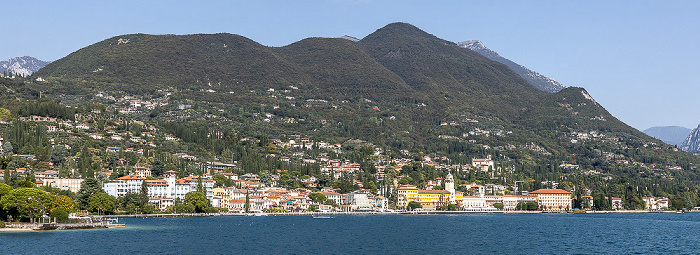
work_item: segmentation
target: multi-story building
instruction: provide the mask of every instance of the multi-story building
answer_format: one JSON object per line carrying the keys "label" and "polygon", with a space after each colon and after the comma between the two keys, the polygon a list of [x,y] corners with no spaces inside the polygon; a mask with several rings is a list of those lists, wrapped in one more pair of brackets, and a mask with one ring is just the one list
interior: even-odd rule
{"label": "multi-story building", "polygon": [[461,205],[462,209],[467,210],[480,210],[485,209],[489,207],[486,201],[486,200],[487,199],[482,196],[464,196],[462,199]]}
{"label": "multi-story building", "polygon": [[51,178],[47,178],[43,180],[43,186],[48,186],[61,189],[62,190],[69,190],[72,192],[76,193],[80,190],[82,183],[85,179],[67,179]]}
{"label": "multi-story building", "polygon": [[541,207],[545,210],[551,210],[555,211],[566,210],[571,209],[572,204],[571,197],[571,192],[559,189],[541,189],[530,192],[530,195],[535,196],[538,204]]}
{"label": "multi-story building", "polygon": [[346,209],[354,211],[365,211],[372,210],[374,205],[372,201],[368,198],[367,194],[359,191],[355,191],[345,195]]}
{"label": "multi-story building", "polygon": [[344,203],[344,196],[341,194],[336,192],[326,191],[320,191],[321,194],[325,195],[327,200],[331,200],[335,201],[336,205],[339,205]]}
{"label": "multi-story building", "polygon": [[152,176],[151,171],[151,169],[143,167],[134,167],[133,170],[134,170],[133,174],[139,177],[145,178],[150,177]]}
{"label": "multi-story building", "polygon": [[422,190],[412,185],[402,185],[397,189],[398,195],[398,199],[397,206],[401,207],[405,207],[412,201],[419,202],[424,209],[434,209],[439,206],[446,206],[450,204],[460,204],[463,198],[463,193],[454,189],[454,180],[452,175],[448,174],[444,184],[445,186],[445,190]]}
{"label": "multi-story building", "polygon": [[112,196],[117,197],[123,196],[128,193],[140,193],[141,187],[143,182],[145,178],[134,175],[127,175],[122,177],[121,177],[116,180],[112,182],[107,182],[103,184],[103,190],[108,194]]}
{"label": "multi-story building", "polygon": [[450,192],[445,190],[422,190],[413,185],[401,185],[397,190],[398,195],[398,199],[397,206],[402,207],[406,207],[412,201],[419,202],[424,209],[434,209],[439,206],[445,206],[449,204],[450,200]]}
{"label": "multi-story building", "polygon": [[149,201],[159,206],[161,210],[171,205],[174,199],[184,199],[186,194],[197,190],[200,179],[206,196],[211,201],[214,197],[213,187],[215,182],[207,176],[200,177],[198,176],[190,176],[180,179],[176,178],[177,172],[173,171],[169,171],[165,173],[165,179],[157,180],[146,180],[145,178],[134,175],[129,175],[119,178],[112,182],[103,183],[103,188],[107,194],[117,197],[123,196],[127,193],[140,193],[142,184],[144,180],[148,188]]}
{"label": "multi-story building", "polygon": [[486,171],[493,170],[495,169],[495,165],[493,160],[491,159],[491,155],[488,155],[487,158],[483,159],[479,159],[475,158],[472,159],[472,166],[476,169],[482,171]]}

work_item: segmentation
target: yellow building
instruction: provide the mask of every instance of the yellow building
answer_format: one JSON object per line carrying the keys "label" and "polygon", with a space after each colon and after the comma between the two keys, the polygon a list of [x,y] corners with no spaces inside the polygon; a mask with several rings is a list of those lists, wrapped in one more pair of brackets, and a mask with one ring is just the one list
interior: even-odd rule
{"label": "yellow building", "polygon": [[72,192],[76,193],[80,190],[82,183],[85,179],[66,179],[53,178],[49,179],[44,179],[43,182],[43,186],[48,186],[61,189],[62,190],[69,190]]}
{"label": "yellow building", "polygon": [[571,197],[571,193],[567,191],[559,189],[541,189],[530,192],[530,195],[536,196],[537,204],[545,210],[550,210],[554,211],[561,210],[566,210],[571,209],[572,203]]}
{"label": "yellow building", "polygon": [[454,188],[453,179],[451,174],[448,174],[445,186],[447,190],[422,190],[413,185],[402,185],[397,189],[398,197],[397,207],[405,207],[412,201],[419,202],[424,209],[434,209],[439,206],[446,206],[450,204],[455,204],[459,205],[463,197],[463,192],[455,191]]}

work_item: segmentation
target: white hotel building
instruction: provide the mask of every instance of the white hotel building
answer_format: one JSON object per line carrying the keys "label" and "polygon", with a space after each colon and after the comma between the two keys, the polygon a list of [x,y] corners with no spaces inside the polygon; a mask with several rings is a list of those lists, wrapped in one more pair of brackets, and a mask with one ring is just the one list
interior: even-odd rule
{"label": "white hotel building", "polygon": [[[149,198],[183,199],[188,192],[196,191],[200,176],[190,176],[180,179],[176,179],[177,172],[173,171],[169,171],[165,173],[165,179],[157,180],[147,180],[145,178],[134,175],[129,175],[121,177],[114,181],[103,184],[103,188],[106,193],[115,197],[119,197],[124,195],[129,192],[134,193],[140,193],[142,184],[145,180],[148,187],[148,194]],[[205,175],[201,179],[203,188],[204,188],[206,197],[211,200],[213,197],[214,180]]]}

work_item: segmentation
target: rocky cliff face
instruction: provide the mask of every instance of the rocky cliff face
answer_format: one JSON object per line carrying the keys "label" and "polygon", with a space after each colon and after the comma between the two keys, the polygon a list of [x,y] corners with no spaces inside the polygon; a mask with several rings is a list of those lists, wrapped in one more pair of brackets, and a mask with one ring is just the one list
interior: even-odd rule
{"label": "rocky cliff face", "polygon": [[12,74],[26,76],[30,75],[51,62],[42,61],[32,57],[25,56],[23,57],[18,57],[10,59],[6,61],[0,61],[0,72],[7,72]]}
{"label": "rocky cliff face", "polygon": [[699,126],[690,132],[690,133],[683,143],[680,147],[681,150],[688,152],[695,152],[700,151],[700,124]]}
{"label": "rocky cliff face", "polygon": [[567,87],[566,86],[551,78],[538,73],[527,68],[501,56],[496,52],[489,49],[479,40],[469,40],[456,43],[461,47],[467,48],[480,54],[492,60],[506,65],[534,86],[541,90],[552,93],[555,93]]}

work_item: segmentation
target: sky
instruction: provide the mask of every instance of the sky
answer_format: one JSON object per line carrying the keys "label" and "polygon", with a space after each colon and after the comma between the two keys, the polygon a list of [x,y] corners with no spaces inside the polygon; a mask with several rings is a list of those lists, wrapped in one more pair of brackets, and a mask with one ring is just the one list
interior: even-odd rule
{"label": "sky", "polygon": [[604,107],[620,120],[640,130],[655,126],[681,126],[694,129],[700,122],[700,20],[700,1],[517,1],[494,0],[476,1],[412,1],[336,0],[314,1],[308,0],[286,1],[134,1],[130,0],[110,1],[50,1],[38,0],[3,3],[3,32],[0,38],[0,60],[23,56],[31,56],[43,60],[54,61],[89,45],[117,35],[137,33],[160,34],[232,33],[241,35],[268,46],[283,46],[308,37],[336,37],[347,35],[361,38],[392,22],[406,22],[445,40],[458,41],[477,39],[502,56],[569,86],[583,87]]}

